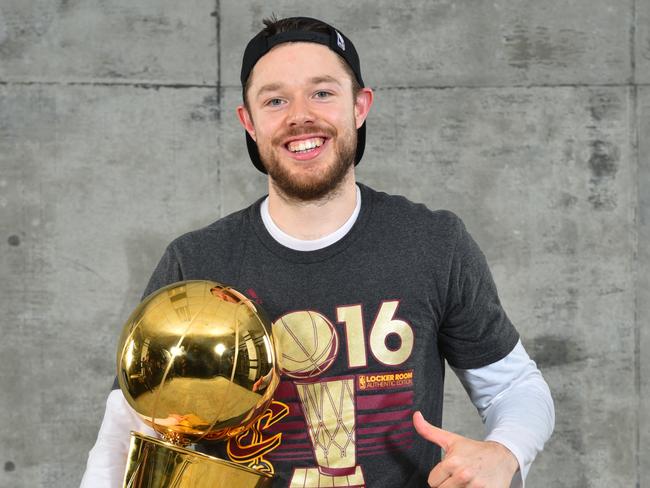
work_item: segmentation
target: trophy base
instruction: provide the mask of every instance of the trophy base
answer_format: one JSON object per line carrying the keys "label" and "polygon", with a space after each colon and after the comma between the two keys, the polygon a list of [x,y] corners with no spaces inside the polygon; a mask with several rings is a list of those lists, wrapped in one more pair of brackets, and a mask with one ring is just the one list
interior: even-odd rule
{"label": "trophy base", "polygon": [[129,452],[123,488],[132,488],[266,488],[272,486],[273,475],[258,471],[194,451],[173,445],[155,438],[131,431]]}

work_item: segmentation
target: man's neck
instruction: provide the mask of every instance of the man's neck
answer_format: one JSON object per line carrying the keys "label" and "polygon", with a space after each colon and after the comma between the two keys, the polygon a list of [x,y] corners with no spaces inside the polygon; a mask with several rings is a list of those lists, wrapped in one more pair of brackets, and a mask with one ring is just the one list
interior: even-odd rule
{"label": "man's neck", "polygon": [[332,233],[341,227],[353,213],[356,205],[356,186],[354,173],[352,170],[333,193],[320,200],[312,202],[298,202],[286,198],[277,191],[269,181],[269,213],[274,222],[283,232],[297,239],[308,240],[318,239]]}

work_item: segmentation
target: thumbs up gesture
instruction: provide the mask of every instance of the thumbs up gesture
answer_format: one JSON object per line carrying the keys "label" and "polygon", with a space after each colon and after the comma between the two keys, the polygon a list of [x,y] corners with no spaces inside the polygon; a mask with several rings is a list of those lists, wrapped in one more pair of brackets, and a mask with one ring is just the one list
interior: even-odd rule
{"label": "thumbs up gesture", "polygon": [[508,488],[514,474],[519,467],[516,458],[504,445],[490,441],[476,441],[433,426],[424,419],[420,412],[416,412],[413,416],[414,427],[421,437],[440,446],[445,452],[444,459],[433,468],[428,478],[428,485],[433,488]]}

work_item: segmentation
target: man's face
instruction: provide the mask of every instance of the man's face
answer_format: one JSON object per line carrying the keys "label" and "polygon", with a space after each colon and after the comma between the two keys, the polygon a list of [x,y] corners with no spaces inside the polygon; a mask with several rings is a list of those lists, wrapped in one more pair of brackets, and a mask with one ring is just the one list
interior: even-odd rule
{"label": "man's face", "polygon": [[353,166],[356,149],[357,129],[364,121],[372,99],[371,90],[365,89],[355,101],[353,96],[350,75],[345,71],[337,54],[322,45],[306,42],[281,44],[262,57],[254,67],[247,94],[248,110],[239,106],[238,111],[241,122],[257,144],[260,155],[274,187],[288,198],[301,201],[312,201],[324,198],[339,186]]}

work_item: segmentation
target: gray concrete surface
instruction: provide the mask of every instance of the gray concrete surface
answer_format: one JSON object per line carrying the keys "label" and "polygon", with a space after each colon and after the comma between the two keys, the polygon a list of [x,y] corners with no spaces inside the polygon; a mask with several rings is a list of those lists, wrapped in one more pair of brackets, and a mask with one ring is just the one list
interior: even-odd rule
{"label": "gray concrete surface", "polygon": [[637,270],[637,322],[636,335],[638,364],[637,387],[639,394],[639,431],[637,441],[637,454],[639,459],[641,486],[650,485],[650,463],[648,462],[650,450],[650,380],[650,360],[649,356],[650,348],[650,332],[647,325],[650,320],[650,274],[647,269],[650,264],[650,190],[650,142],[647,137],[650,132],[650,89],[647,85],[638,88],[638,138],[639,172],[638,180],[639,198],[638,221],[639,225],[638,236],[638,256],[639,266]]}
{"label": "gray concrete surface", "polygon": [[[488,256],[504,304],[550,384],[557,405],[556,433],[530,472],[528,487],[650,487],[650,336],[645,327],[650,318],[650,141],[650,4],[649,0],[495,1],[328,2],[204,0],[189,1],[5,0],[0,4],[0,344],[0,488],[76,487],[98,428],[113,375],[115,343],[122,323],[136,302],[168,240],[250,203],[265,191],[265,179],[249,163],[234,110],[240,100],[239,73],[242,48],[268,13],[316,15],[337,25],[354,40],[361,55],[366,83],[376,89],[376,104],[368,122],[368,143],[358,178],[374,187],[459,213]],[[444,426],[465,435],[480,437],[483,428],[459,383],[450,375]]]}

